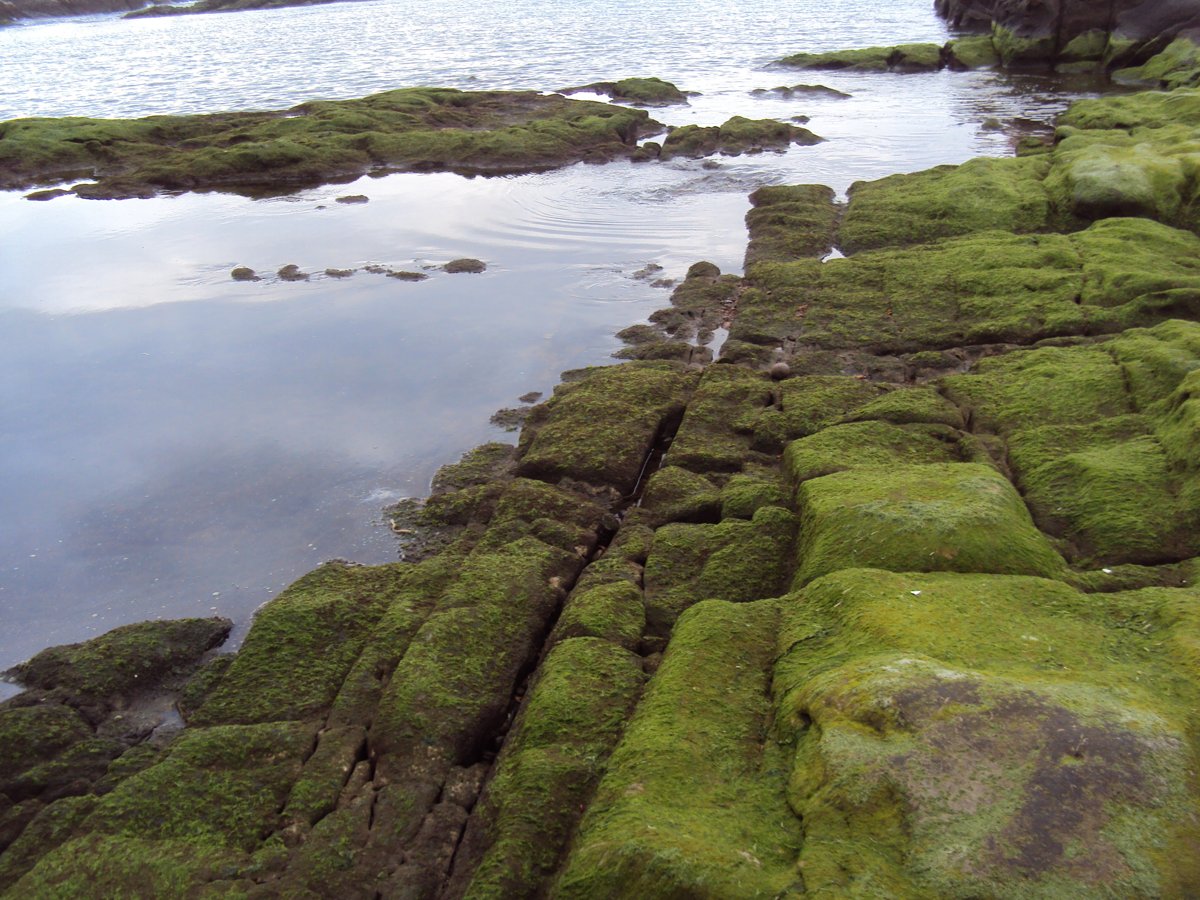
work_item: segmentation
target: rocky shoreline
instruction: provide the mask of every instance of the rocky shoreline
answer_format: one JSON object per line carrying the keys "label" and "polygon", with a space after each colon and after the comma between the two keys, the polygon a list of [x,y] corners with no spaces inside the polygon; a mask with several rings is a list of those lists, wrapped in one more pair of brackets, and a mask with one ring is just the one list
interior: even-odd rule
{"label": "rocky shoreline", "polygon": [[[1200,398],[1200,199],[1194,176],[1200,103],[1177,32],[1157,37],[1158,55],[1120,57],[1176,89],[1079,101],[1060,120],[1052,142],[1026,142],[1020,154],[856,184],[842,205],[824,185],[767,186],[752,194],[744,277],[698,262],[651,322],[624,331],[626,363],[574,372],[525,418],[518,445],[486,444],[439,472],[428,500],[392,510],[407,561],[378,567],[327,562],[262,608],[237,654],[212,655],[229,628],[222,619],[141,624],[36,657],[10,674],[30,690],[0,705],[0,890],[4,896],[491,897],[774,897],[798,895],[908,897],[1188,897],[1200,892]],[[1042,40],[991,3],[985,18],[1025,40]],[[704,345],[718,328],[729,329],[717,361]],[[965,21],[979,5],[946,10]]]}

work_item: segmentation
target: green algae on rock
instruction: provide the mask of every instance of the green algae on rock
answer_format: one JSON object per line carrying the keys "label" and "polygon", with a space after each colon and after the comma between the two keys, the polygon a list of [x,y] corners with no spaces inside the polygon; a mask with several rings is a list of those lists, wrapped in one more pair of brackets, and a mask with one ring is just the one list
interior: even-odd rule
{"label": "green algae on rock", "polygon": [[861,567],[885,568],[894,571],[948,571],[1038,575],[1053,578],[1065,574],[1066,566],[1044,535],[1036,529],[1025,506],[1010,482],[990,467],[981,464],[952,462],[883,466],[866,465],[804,481],[796,488],[801,525],[797,548],[796,587],[839,569]]}
{"label": "green algae on rock", "polygon": [[557,869],[576,823],[640,693],[644,678],[639,659],[628,651],[599,638],[576,637],[556,644],[545,660],[512,736],[497,764],[496,774],[481,797],[478,813],[465,833],[457,858],[463,871],[471,874],[467,885],[449,884],[453,893],[457,886],[465,897],[500,898],[537,895]]}
{"label": "green algae on rock", "polygon": [[670,130],[661,147],[660,156],[663,160],[675,157],[699,158],[717,153],[733,156],[767,150],[784,151],[792,144],[813,145],[824,140],[805,128],[771,119],[752,120],[735,115],[720,126],[685,125]]}
{"label": "green algae on rock", "polygon": [[593,370],[586,380],[561,384],[549,400],[534,409],[521,436],[519,473],[530,477],[553,478],[568,477],[587,482],[610,485],[630,493],[638,483],[645,457],[664,425],[681,414],[685,395],[696,376],[671,363],[641,362]]}
{"label": "green algae on rock", "polygon": [[823,185],[798,185],[794,186],[766,186],[755,191],[749,196],[752,208],[746,215],[746,223],[751,236],[745,255],[746,267],[763,260],[784,261],[825,255],[833,246],[839,210],[834,201],[834,191]]}
{"label": "green algae on rock", "polygon": [[640,106],[667,106],[687,103],[687,95],[671,83],[655,77],[635,78],[614,81],[596,82],[586,85],[564,89],[559,92],[568,95],[587,92],[606,95],[615,101]]}
{"label": "green algae on rock", "polygon": [[798,891],[804,877],[797,865],[803,830],[784,798],[786,751],[768,737],[770,674],[780,610],[773,601],[741,605],[709,600],[686,612],[676,627],[667,654],[613,754],[552,895],[562,898],[680,896],[775,897]]}
{"label": "green algae on rock", "polygon": [[914,72],[935,71],[942,66],[942,48],[937,44],[919,43],[885,47],[876,47],[815,53],[798,53],[779,60],[779,64],[790,67],[805,69]]}
{"label": "green algae on rock", "polygon": [[644,111],[532,92],[468,92],[436,88],[408,88],[345,101],[311,101],[283,112],[239,112],[184,116],[153,116],[137,120],[64,119],[18,119],[0,123],[0,187],[13,189],[91,175],[97,183],[74,188],[81,197],[143,197],[162,191],[215,190],[262,192],[351,179],[370,171],[433,170],[485,173],[516,172],[551,168],[582,160],[607,160],[632,154],[639,134],[657,129]]}
{"label": "green algae on rock", "polygon": [[[997,897],[1078,896],[1118,886],[1132,896],[1187,893],[1200,877],[1193,853],[1200,819],[1181,773],[1189,765],[1188,710],[1198,686],[1187,673],[1195,591],[1154,589],[1121,595],[1086,596],[1058,582],[1030,578],[968,574],[920,575],[850,569],[821,579],[785,602],[774,678],[778,727],[796,742],[788,794],[792,809],[805,820],[804,873],[809,890],[913,896],[957,896],[985,891]],[[1099,844],[1114,850],[1083,865],[1069,848]]]}
{"label": "green algae on rock", "polygon": [[203,655],[228,637],[232,624],[228,619],[210,618],[138,623],[117,628],[87,642],[50,648],[9,670],[5,675],[27,687],[57,691],[73,703],[104,702],[112,698],[156,683],[172,672],[190,671]]}

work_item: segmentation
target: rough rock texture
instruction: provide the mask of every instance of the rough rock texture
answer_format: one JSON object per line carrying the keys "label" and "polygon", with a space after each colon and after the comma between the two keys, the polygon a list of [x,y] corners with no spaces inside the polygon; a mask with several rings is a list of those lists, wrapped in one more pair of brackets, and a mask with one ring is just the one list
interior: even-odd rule
{"label": "rough rock texture", "polygon": [[[623,331],[632,362],[574,372],[528,415],[518,445],[485,444],[438,474],[429,500],[392,511],[407,561],[372,568],[329,562],[261,609],[239,654],[175,673],[186,728],[171,734],[123,725],[133,675],[172,667],[164,623],[130,669],[116,652],[137,629],[41,654],[21,671],[42,686],[0,706],[0,890],[5,898],[90,895],[398,898],[1189,897],[1200,894],[1200,457],[1200,242],[1193,174],[1200,91],[1185,89],[1080,102],[1061,121],[1054,146],[1030,157],[980,161],[855,185],[843,210],[825,186],[771,186],[753,194],[745,277],[697,262],[652,321]],[[722,325],[730,329],[717,361],[705,345]]]}

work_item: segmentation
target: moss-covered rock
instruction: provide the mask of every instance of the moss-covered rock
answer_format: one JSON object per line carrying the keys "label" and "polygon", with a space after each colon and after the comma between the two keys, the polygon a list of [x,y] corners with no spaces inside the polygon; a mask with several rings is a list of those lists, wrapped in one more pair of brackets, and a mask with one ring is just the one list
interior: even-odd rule
{"label": "moss-covered rock", "polygon": [[[876,251],[825,262],[760,263],[752,272],[752,288],[743,292],[731,337],[763,345],[781,344],[832,350],[868,350],[877,354],[911,352],[997,342],[1027,343],[1054,336],[1107,333],[1200,313],[1200,296],[1194,288],[1193,264],[1200,246],[1193,235],[1143,219],[1106,219],[1075,235],[1020,235],[986,232],[899,251]],[[1135,265],[1119,248],[1126,243],[1137,255]]]}
{"label": "moss-covered rock", "polygon": [[1200,81],[1200,47],[1190,38],[1181,36],[1177,38],[1162,51],[1139,66],[1119,69],[1112,73],[1113,80],[1125,84],[1141,84],[1156,88],[1171,89],[1196,86]]}
{"label": "moss-covered rock", "polygon": [[939,425],[909,425],[899,426],[880,421],[866,421],[831,427],[789,444],[785,454],[785,468],[794,484],[837,472],[867,466],[898,466],[931,463],[962,462],[965,455],[959,445],[959,433],[950,428]]}
{"label": "moss-covered rock", "polygon": [[1057,59],[1056,35],[1043,30],[1032,36],[1025,36],[1005,26],[993,23],[991,39],[996,53],[1006,67],[1034,66],[1039,67],[1052,65]]}
{"label": "moss-covered rock", "polygon": [[740,470],[749,455],[751,439],[758,418],[773,401],[772,382],[762,374],[738,366],[713,366],[706,370],[689,403],[678,431],[665,459],[667,465],[679,466],[698,472],[726,472]]}
{"label": "moss-covered rock", "polygon": [[668,363],[645,362],[589,370],[584,379],[559,385],[551,399],[534,409],[521,436],[519,473],[528,477],[555,480],[567,477],[631,493],[638,482],[646,456],[665,424],[679,415],[696,376]]}
{"label": "moss-covered rock", "polygon": [[942,65],[942,49],[938,44],[918,43],[884,47],[875,47],[815,53],[799,53],[784,58],[778,61],[780,65],[804,69],[815,69],[869,71],[920,72],[937,71]]}
{"label": "moss-covered rock", "polygon": [[5,674],[29,688],[58,691],[67,700],[81,704],[102,703],[157,685],[165,676],[184,674],[192,669],[206,652],[224,641],[233,626],[229,619],[212,618],[143,622],[119,627],[87,642],[48,648]]}
{"label": "moss-covered rock", "polygon": [[707,599],[748,602],[778,595],[785,589],[791,570],[789,561],[796,531],[796,517],[787,510],[779,507],[762,507],[755,512],[751,520],[729,519],[714,525],[670,524],[658,529],[644,572],[647,629],[658,637],[668,634],[679,615],[696,602]]}
{"label": "moss-covered rock", "polygon": [[25,707],[6,706],[0,710],[0,790],[11,798],[7,783],[31,768],[80,742],[93,737],[93,730],[77,711],[65,705],[54,702]]}
{"label": "moss-covered rock", "polygon": [[798,185],[794,186],[766,186],[750,194],[752,209],[745,215],[749,238],[745,261],[747,267],[760,260],[784,261],[803,258],[824,256],[832,247],[838,215],[833,190],[823,185]]}
{"label": "moss-covered rock", "polygon": [[1187,636],[1195,633],[1194,591],[1150,590],[1127,594],[1083,595],[1061,583],[1029,578],[947,574],[919,575],[857,570],[828,575],[786,602],[774,680],[778,729],[796,744],[788,798],[805,823],[804,872],[809,891],[902,896],[957,896],[984,892],[998,897],[1091,895],[1114,888],[1137,896],[1189,893],[1200,878],[1195,856],[1182,850],[1197,841],[1198,811],[1185,724],[1197,683],[1186,673],[1195,657]]}
{"label": "moss-covered rock", "polygon": [[707,601],[688,611],[678,623],[665,658],[612,757],[553,894],[560,897],[776,897],[799,890],[803,877],[796,865],[803,831],[787,806],[784,794],[785,755],[779,745],[768,737],[770,722],[768,695],[774,650],[771,644],[780,612],[773,602],[739,605]]}
{"label": "moss-covered rock", "polygon": [[[1176,223],[1190,188],[1191,164],[1163,143],[1105,135],[1103,143],[1094,141],[1089,134],[1065,137],[1055,151],[1053,167],[1045,183],[1061,215],[1086,222],[1117,216],[1142,216],[1168,223]],[[1188,140],[1186,148],[1190,152],[1200,151],[1200,142]]]}
{"label": "moss-covered rock", "polygon": [[669,465],[660,469],[651,476],[642,499],[642,507],[651,513],[659,522],[696,522],[715,521],[720,518],[721,496],[718,486],[704,476],[675,465]]}
{"label": "moss-covered rock", "polygon": [[1000,63],[1000,57],[995,48],[990,35],[976,35],[952,40],[946,45],[945,52],[947,66],[957,69],[977,69],[994,67]]}
{"label": "moss-covered rock", "polygon": [[789,493],[776,469],[765,467],[755,468],[732,475],[721,490],[721,518],[751,519],[759,509],[770,506],[787,507],[789,503]]}
{"label": "moss-covered rock", "polygon": [[617,581],[572,592],[566,603],[551,638],[552,645],[576,637],[595,637],[629,650],[635,650],[645,628],[645,608],[641,590],[630,581]]}
{"label": "moss-covered rock", "polygon": [[1044,158],[974,159],[959,166],[941,166],[918,173],[894,175],[871,182],[856,182],[849,191],[850,202],[838,234],[839,245],[847,252],[928,242],[938,239],[996,229],[1019,233],[1038,232],[1046,227],[1050,207],[1042,181],[1051,164]]}
{"label": "moss-covered rock", "polygon": [[314,728],[296,723],[278,722],[253,725],[236,725],[188,729],[175,741],[165,759],[124,780],[101,799],[89,820],[89,828],[97,833],[120,834],[141,839],[184,841],[194,847],[222,847],[250,852],[281,824],[280,813],[301,770],[301,764],[312,748]]}
{"label": "moss-covered rock", "polygon": [[324,712],[329,707],[373,628],[404,578],[404,565],[365,567],[330,562],[309,573],[260,609],[241,649],[218,686],[191,718],[192,724],[229,724],[304,719]]}
{"label": "moss-covered rock", "polygon": [[130,896],[218,896],[225,892],[220,885],[222,880],[236,875],[249,867],[244,855],[222,847],[198,845],[184,840],[156,840],[117,835],[92,834],[63,844],[42,858],[37,865],[12,887],[8,895],[15,897]]}
{"label": "moss-covered rock", "polygon": [[769,150],[784,151],[792,144],[809,145],[818,143],[824,140],[805,128],[771,119],[752,120],[736,115],[719,126],[684,125],[671,130],[662,144],[660,158],[667,159],[678,157],[700,158],[718,153],[732,156]]}
{"label": "moss-covered rock", "polygon": [[1013,471],[1041,528],[1067,539],[1073,558],[1082,565],[1109,563],[1157,563],[1193,556],[1200,551],[1195,535],[1200,512],[1192,454],[1181,449],[1195,440],[1186,427],[1181,440],[1169,441],[1172,400],[1179,397],[1191,372],[1200,367],[1200,325],[1170,321],[1153,329],[1134,331],[1096,347],[1044,348],[981,361],[972,373],[946,378],[946,391],[970,410],[976,427],[1004,436]]}
{"label": "moss-covered rock", "polygon": [[312,101],[283,112],[246,112],[120,120],[74,118],[13,120],[0,124],[0,188],[17,188],[82,176],[96,177],[97,185],[74,189],[82,197],[144,196],[162,190],[224,189],[257,191],[287,189],[351,177],[376,169],[487,171],[526,171],[588,159],[603,159],[632,154],[639,133],[653,127],[644,111],[529,92],[467,92],[435,88],[408,88],[345,101]]}
{"label": "moss-covered rock", "polygon": [[588,92],[606,95],[615,101],[639,106],[660,107],[687,103],[687,96],[673,84],[655,77],[634,77],[612,82],[597,82],[578,87],[565,89],[561,93],[570,94]]}
{"label": "moss-covered rock", "polygon": [[71,838],[98,801],[93,797],[80,796],[62,798],[40,810],[37,815],[22,832],[19,838],[6,848],[0,856],[0,892],[4,891],[34,866],[41,857]]}
{"label": "moss-covered rock", "polygon": [[754,423],[753,446],[771,452],[782,452],[788,441],[808,435],[837,422],[852,411],[860,408],[886,394],[886,388],[881,385],[858,378],[846,376],[804,376],[787,379],[779,384],[778,401],[772,409],[765,410]]}
{"label": "moss-covered rock", "polygon": [[557,644],[546,659],[481,801],[458,855],[460,870],[471,875],[451,882],[452,894],[458,886],[465,897],[494,898],[537,895],[556,871],[577,822],[640,693],[643,677],[639,660],[627,651],[597,638],[573,638]]}
{"label": "moss-covered rock", "polygon": [[796,586],[839,569],[866,566],[901,571],[948,571],[1061,576],[1066,565],[1034,525],[1023,502],[1010,483],[993,469],[976,463],[940,463],[920,465],[857,468],[801,482],[796,493],[802,524],[797,545]]}
{"label": "moss-covered rock", "polygon": [[378,757],[381,776],[395,782],[439,783],[449,766],[469,763],[481,739],[502,720],[520,670],[529,663],[562,598],[562,586],[582,568],[581,558],[527,536],[497,550],[476,552],[464,562],[459,578],[446,589],[436,610],[417,631],[383,692],[371,731],[372,752]]}

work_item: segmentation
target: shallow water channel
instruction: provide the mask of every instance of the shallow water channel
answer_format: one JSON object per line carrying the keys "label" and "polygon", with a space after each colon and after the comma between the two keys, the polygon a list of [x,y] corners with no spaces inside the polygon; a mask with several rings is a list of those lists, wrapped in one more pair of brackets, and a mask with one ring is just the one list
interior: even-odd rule
{"label": "shallow water channel", "polygon": [[[668,292],[632,275],[651,262],[675,279],[700,258],[739,273],[749,192],[764,184],[821,182],[843,192],[853,181],[1011,151],[1015,129],[1048,120],[1087,85],[987,73],[880,75],[771,71],[769,62],[794,51],[948,38],[928,0],[756,3],[751,0],[600,2],[596,0],[467,0],[447,8],[396,0],[375,0],[270,11],[127,21],[105,16],[0,29],[0,119],[31,115],[128,115],[284,106],[314,97],[349,97],[407,85],[548,89],[634,75],[656,75],[699,93],[688,106],[652,111],[665,124],[718,124],[733,114],[784,119],[805,114],[826,143],[775,154],[701,161],[572,167],[544,174],[490,179],[401,174],[263,200],[213,194],[141,200],[29,202],[19,193],[0,193],[0,643],[0,670],[50,644],[77,640],[143,618],[222,614],[235,619],[239,637],[255,608],[313,565],[335,556],[376,564],[397,554],[380,509],[400,497],[425,495],[434,469],[482,441],[515,438],[488,423],[490,413],[529,391],[549,392],[563,369],[611,362],[616,332],[668,302]],[[290,262],[309,272],[379,263],[402,269],[439,264],[458,256],[479,257],[490,266],[482,275],[441,273],[415,285],[360,271],[350,278],[236,283],[228,275],[235,264],[270,273]],[[851,94],[850,99],[755,97],[752,89],[815,81]],[[335,202],[350,193],[367,195],[366,205]]]}

